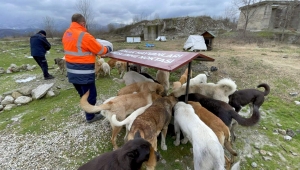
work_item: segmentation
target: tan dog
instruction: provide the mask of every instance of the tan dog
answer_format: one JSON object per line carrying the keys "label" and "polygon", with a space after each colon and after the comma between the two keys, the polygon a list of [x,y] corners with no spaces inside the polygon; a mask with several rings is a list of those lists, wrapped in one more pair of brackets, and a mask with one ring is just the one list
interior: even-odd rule
{"label": "tan dog", "polygon": [[[157,151],[157,136],[161,133],[161,150],[167,150],[167,146],[165,142],[166,134],[167,134],[168,126],[171,120],[172,114],[172,109],[175,105],[177,103],[177,99],[173,96],[167,96],[158,99],[154,101],[150,107],[146,109],[143,113],[136,117],[135,120],[131,119],[132,116],[137,116],[132,114],[120,123],[114,114],[112,118],[112,123],[117,126],[121,126],[126,124],[130,130],[129,129],[128,136],[127,140],[132,140],[136,134],[140,134],[141,137],[150,142],[155,151]],[[151,164],[146,162],[147,169],[155,169],[156,164]]]}
{"label": "tan dog", "polygon": [[95,71],[96,79],[98,79],[100,74],[103,72],[102,65],[102,63],[101,62],[97,60],[95,63]]}
{"label": "tan dog", "polygon": [[[225,156],[225,157],[228,162],[234,162],[233,160],[234,156],[237,156],[237,154],[232,148],[231,142],[230,140],[231,138],[229,129],[220,118],[215,115],[206,109],[207,108],[202,107],[200,103],[198,102],[188,101],[188,104],[192,105],[192,108],[193,106],[195,112],[198,116],[206,125],[212,129],[218,138],[219,141],[224,148],[224,145],[226,149],[231,153],[232,157],[231,156],[231,161]],[[228,166],[230,167],[231,166],[230,163]]]}
{"label": "tan dog", "polygon": [[[188,72],[188,68],[186,68],[185,71],[181,76],[179,80],[179,81],[181,84],[181,85],[187,82]],[[190,76],[191,78],[192,76],[192,71],[191,69]]]}
{"label": "tan dog", "polygon": [[158,70],[156,74],[156,80],[161,84],[164,86],[166,92],[168,92],[169,88],[169,80],[170,72],[161,70]]}
{"label": "tan dog", "polygon": [[61,73],[62,75],[66,70],[66,63],[64,59],[60,58],[55,58],[54,60],[55,64],[59,65],[58,66],[58,69]]}
{"label": "tan dog", "polygon": [[180,81],[175,81],[177,82],[173,82],[173,88],[172,89],[174,90],[180,88],[181,86],[182,85]]}
{"label": "tan dog", "polygon": [[146,91],[155,92],[160,95],[162,96],[166,96],[166,92],[164,91],[164,87],[160,84],[153,82],[143,81],[145,82],[137,82],[124,87],[119,90],[118,95],[118,96],[121,95],[128,94],[136,92]]}
{"label": "tan dog", "polygon": [[[228,78],[224,78],[224,79],[219,80],[217,84],[211,83],[204,83],[192,85],[189,86],[189,93],[198,93],[214,99],[223,101],[227,103],[228,103],[229,99],[229,95],[233,94],[236,90],[237,85],[232,80]],[[180,88],[176,89],[172,92],[176,98],[182,95],[185,95],[186,91],[186,86],[182,85]]]}
{"label": "tan dog", "polygon": [[121,79],[127,70],[127,62],[120,61],[116,61],[115,66],[118,70],[118,72],[120,76]]}
{"label": "tan dog", "polygon": [[[117,96],[106,103],[96,106],[91,105],[87,100],[87,99],[89,95],[89,91],[83,95],[80,100],[80,105],[83,110],[89,113],[95,113],[100,111],[105,110],[105,117],[111,122],[111,117],[114,114],[118,115],[117,116],[118,120],[123,120],[127,117],[126,116],[130,114],[137,109],[151,103],[158,98],[162,97],[161,96],[156,94],[157,93],[150,93],[147,91],[140,92],[136,93]],[[115,126],[111,123],[112,128],[112,134],[111,141],[113,145],[114,149],[117,149],[118,147],[116,143],[116,138],[122,127],[117,127]]]}

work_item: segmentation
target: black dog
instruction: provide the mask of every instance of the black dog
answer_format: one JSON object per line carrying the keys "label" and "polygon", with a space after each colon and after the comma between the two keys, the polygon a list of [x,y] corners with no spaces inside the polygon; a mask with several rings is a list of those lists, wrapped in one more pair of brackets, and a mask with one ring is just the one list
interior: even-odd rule
{"label": "black dog", "polygon": [[[233,128],[231,125],[232,119],[234,119],[242,126],[252,126],[259,122],[260,118],[260,114],[258,109],[257,106],[254,106],[252,116],[248,118],[245,118],[238,114],[228,103],[218,100],[207,97],[198,93],[191,93],[189,94],[188,95],[188,101],[194,101],[198,102],[204,107],[211,112],[217,116],[223,121],[225,125],[229,127],[233,138],[233,140],[235,140],[235,136]],[[183,95],[179,97],[178,98],[179,101],[185,101],[185,95]]]}
{"label": "black dog", "polygon": [[[205,96],[198,93],[191,93],[189,94],[188,95],[188,100],[190,101],[194,101],[198,102],[204,107],[211,112],[217,116],[229,127],[233,118],[234,119],[241,125],[244,126],[252,126],[256,124],[259,120],[260,118],[260,114],[257,107],[253,110],[253,115],[249,118],[245,118],[238,114],[228,103]],[[179,97],[178,98],[179,101],[184,101],[185,99],[185,95],[183,95]]]}
{"label": "black dog", "polygon": [[152,161],[149,159],[154,159],[159,160],[159,156],[157,152],[155,152],[150,143],[142,138],[136,138],[132,140],[131,140],[126,143],[120,148],[114,151],[108,152],[101,155],[91,160],[85,164],[79,167],[78,170],[140,170],[144,161]]}
{"label": "black dog", "polygon": [[245,89],[236,91],[232,94],[229,97],[229,104],[233,107],[234,107],[236,112],[239,112],[243,106],[244,106],[250,103],[251,105],[251,103],[259,108],[263,103],[265,98],[263,97],[268,95],[270,91],[270,88],[268,84],[262,83],[257,86],[257,88],[262,87],[266,88],[265,89],[265,91],[263,92],[256,89]]}

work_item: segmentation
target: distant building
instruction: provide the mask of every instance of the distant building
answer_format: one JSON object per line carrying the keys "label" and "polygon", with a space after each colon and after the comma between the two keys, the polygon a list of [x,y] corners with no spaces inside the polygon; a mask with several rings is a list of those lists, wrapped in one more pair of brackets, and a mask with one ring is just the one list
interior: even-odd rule
{"label": "distant building", "polygon": [[[244,6],[240,8],[240,14],[238,22],[237,29],[244,29],[245,21],[244,14],[243,16],[242,12],[245,11],[250,8],[250,13],[254,13],[254,15],[250,17],[249,22],[247,26],[247,30],[254,31],[279,29],[283,27],[285,19],[284,17],[286,13],[287,7],[289,5],[294,2],[292,1],[275,1],[277,0],[270,1],[266,0],[261,2],[256,3],[249,6]],[[291,21],[287,27],[287,28],[291,30],[300,31],[300,6],[298,1],[298,3],[294,9],[293,15],[289,16],[289,19],[291,19]]]}

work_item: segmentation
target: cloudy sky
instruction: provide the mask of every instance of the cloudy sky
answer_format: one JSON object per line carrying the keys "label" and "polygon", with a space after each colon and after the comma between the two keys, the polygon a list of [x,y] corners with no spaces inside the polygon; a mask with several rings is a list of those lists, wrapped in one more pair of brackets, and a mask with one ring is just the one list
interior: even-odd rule
{"label": "cloudy sky", "polygon": [[[94,21],[101,25],[106,25],[110,23],[116,23],[129,24],[133,22],[133,18],[137,16],[143,17],[150,20],[157,16],[160,18],[166,18],[190,16],[196,16],[207,15],[213,17],[224,16],[225,8],[231,5],[231,0],[90,0],[92,11],[94,11]],[[80,0],[1,0],[0,10],[1,12],[0,19],[1,21],[0,28],[7,27],[19,27],[21,26],[26,27],[30,26],[34,27],[44,21],[46,17],[51,17],[56,23],[70,23],[70,19],[73,13],[79,12],[76,6]]]}

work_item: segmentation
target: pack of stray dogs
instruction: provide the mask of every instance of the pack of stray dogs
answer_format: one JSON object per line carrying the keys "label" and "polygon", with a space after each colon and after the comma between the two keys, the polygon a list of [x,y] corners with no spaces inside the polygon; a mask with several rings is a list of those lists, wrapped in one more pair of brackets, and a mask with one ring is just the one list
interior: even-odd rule
{"label": "pack of stray dogs", "polygon": [[[233,80],[229,78],[224,78],[215,83],[207,83],[207,78],[205,74],[200,74],[190,79],[189,91],[186,95],[187,74],[192,74],[185,71],[178,81],[173,82],[173,87],[169,89],[169,79],[170,73],[162,70],[158,70],[155,78],[133,71],[129,71],[125,73],[122,79],[114,80],[119,83],[126,83],[125,87],[121,88],[115,96],[108,99],[99,105],[90,105],[87,100],[89,92],[83,95],[80,101],[80,105],[83,110],[90,113],[100,112],[109,121],[112,128],[111,142],[114,150],[100,155],[80,166],[80,170],[112,169],[137,170],[144,167],[148,170],[155,170],[158,161],[161,159],[157,146],[158,142],[157,137],[161,134],[160,143],[160,148],[163,152],[167,152],[168,147],[166,143],[166,137],[169,126],[174,126],[175,139],[172,143],[176,146],[190,142],[192,145],[193,161],[195,170],[216,170],[227,169],[236,170],[240,169],[240,162],[237,158],[239,154],[232,145],[235,139],[234,128],[238,124],[242,126],[253,126],[259,123],[260,117],[259,109],[270,92],[270,88],[268,84],[264,83],[258,85],[257,88],[264,87],[264,91],[256,89],[247,89],[237,90],[237,86]],[[117,146],[118,134],[124,126],[126,130],[123,147]],[[251,116],[247,118],[240,115],[239,110],[249,104]]]}

